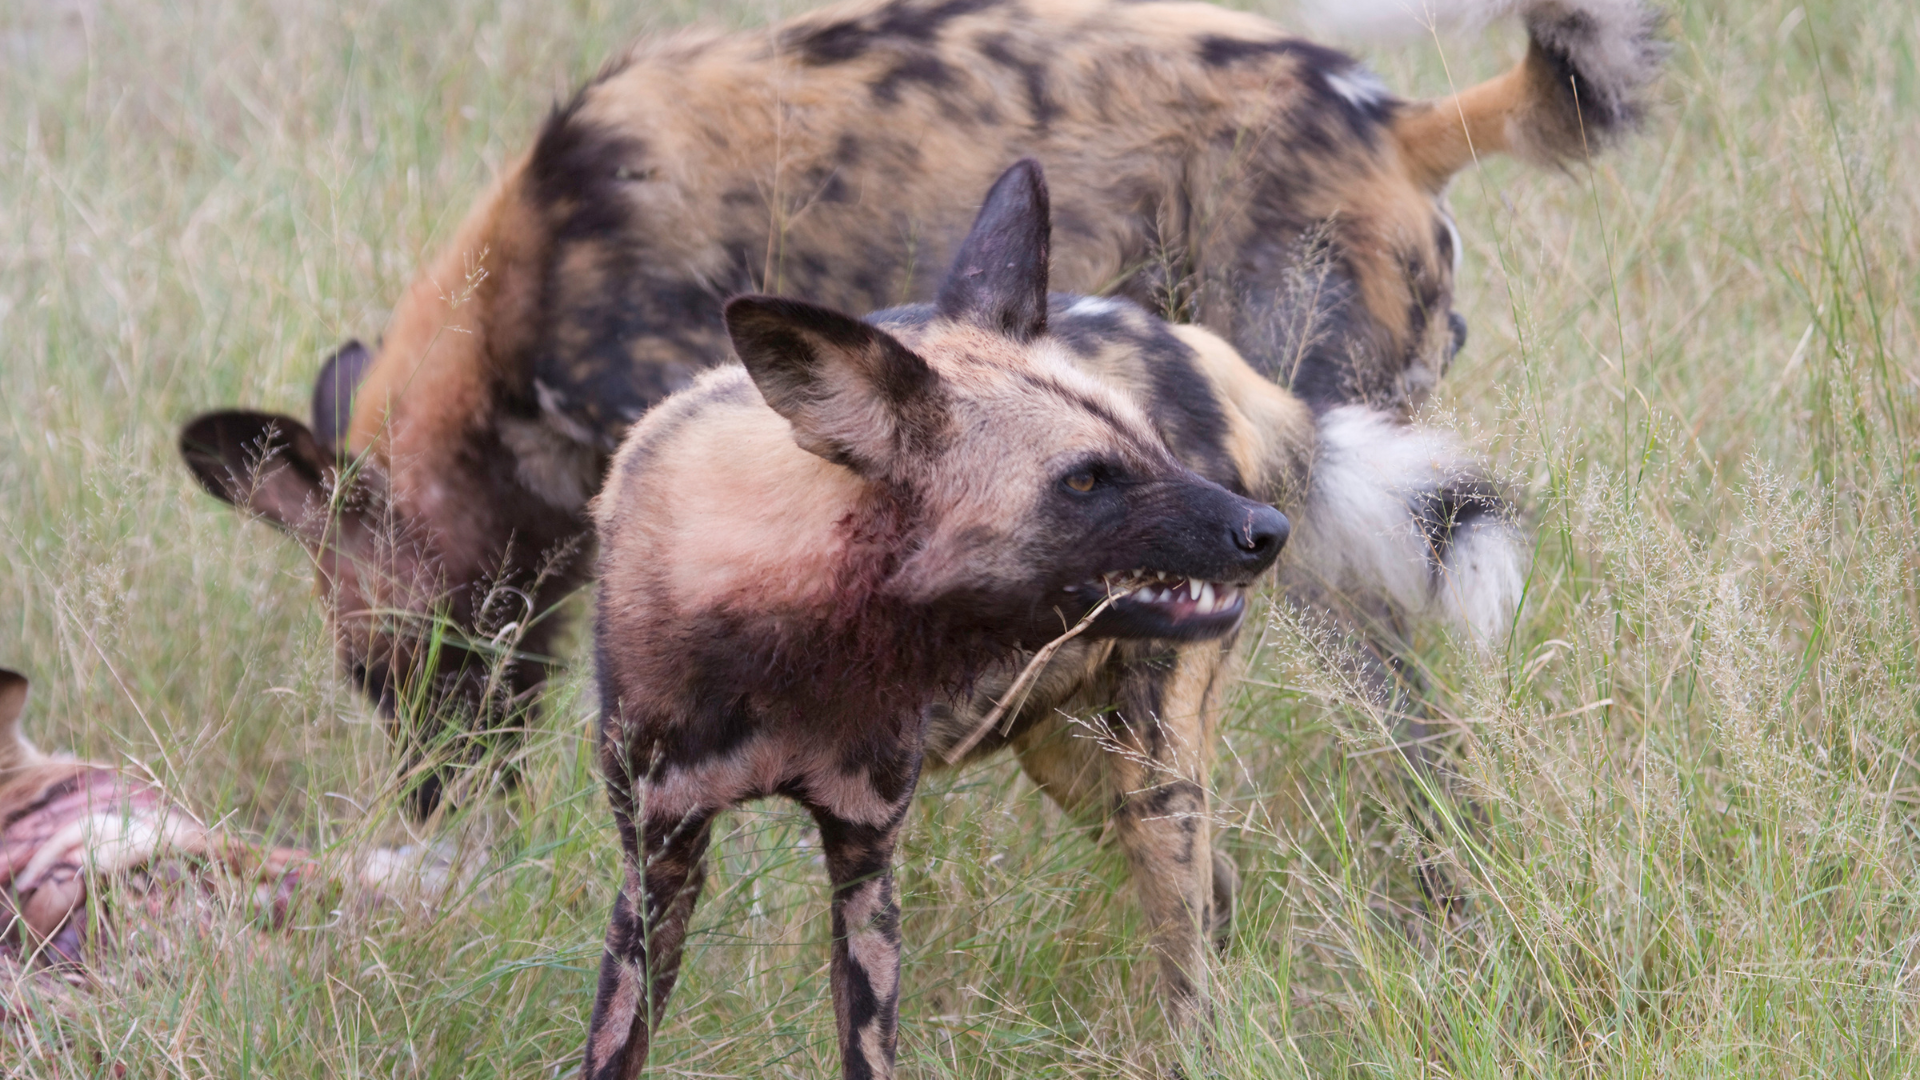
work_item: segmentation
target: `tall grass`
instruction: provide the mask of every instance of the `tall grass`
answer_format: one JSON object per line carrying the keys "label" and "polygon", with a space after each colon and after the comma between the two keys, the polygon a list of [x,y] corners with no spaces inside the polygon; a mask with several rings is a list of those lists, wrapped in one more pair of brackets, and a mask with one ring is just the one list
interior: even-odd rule
{"label": "tall grass", "polygon": [[[1755,0],[1677,9],[1673,68],[1647,134],[1597,164],[1556,177],[1497,161],[1455,183],[1471,338],[1434,411],[1482,438],[1528,503],[1537,546],[1527,605],[1511,646],[1491,660],[1423,642],[1441,773],[1412,775],[1392,742],[1402,725],[1352,706],[1312,629],[1278,613],[1266,620],[1215,771],[1223,841],[1242,867],[1241,905],[1211,1037],[1175,1045],[1156,1020],[1139,924],[1119,862],[1000,762],[928,781],[900,857],[907,932],[903,1064],[912,1076],[1304,1076],[1884,1076],[1920,1072],[1920,660],[1920,332],[1920,18],[1901,5],[1865,0]],[[172,450],[178,424],[197,410],[236,402],[300,413],[320,356],[343,337],[378,335],[387,305],[497,166],[526,142],[548,103],[632,33],[693,19],[758,24],[779,5],[241,0],[65,1],[0,7],[0,661],[36,679],[30,731],[41,744],[143,762],[210,816],[318,849],[407,839],[390,808],[394,754],[374,718],[337,680],[301,553],[198,493]],[[443,889],[373,910],[315,902],[275,935],[236,913],[155,964],[131,946],[74,1005],[0,1031],[0,1074],[173,1076],[533,1076],[566,1069],[583,1029],[617,854],[582,739],[593,706],[579,646],[525,751],[526,783],[438,833],[465,871]],[[799,1076],[833,1072],[824,875],[799,817],[774,804],[726,819],[682,984],[654,1055],[662,1075]],[[1507,33],[1416,43],[1370,56],[1394,86],[1429,95],[1497,71],[1518,45]],[[1420,867],[1438,867],[1461,902],[1442,911],[1418,888]]]}

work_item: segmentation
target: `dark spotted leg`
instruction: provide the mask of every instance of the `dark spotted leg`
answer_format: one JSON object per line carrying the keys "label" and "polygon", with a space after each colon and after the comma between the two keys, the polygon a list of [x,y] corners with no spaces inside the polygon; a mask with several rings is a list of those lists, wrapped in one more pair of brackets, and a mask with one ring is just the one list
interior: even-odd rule
{"label": "dark spotted leg", "polygon": [[677,976],[687,925],[704,882],[706,853],[714,810],[700,809],[685,815],[645,817],[644,837],[635,836],[631,799],[615,793],[615,815],[625,853],[623,885],[614,905],[581,1075],[586,1080],[630,1080],[640,1074],[648,1054],[651,1032],[661,1016]]}
{"label": "dark spotted leg", "polygon": [[1111,836],[1124,853],[1147,920],[1159,966],[1162,999],[1171,1027],[1183,1028],[1203,1015],[1208,989],[1208,942],[1225,939],[1237,875],[1229,860],[1213,850],[1209,779],[1214,733],[1224,689],[1231,682],[1231,642],[1171,648],[1125,645],[1123,671],[1111,695],[1118,707],[1100,717],[1098,739],[1039,723],[1014,740],[1025,770],[1046,792],[1071,813],[1107,815]]}
{"label": "dark spotted leg", "polygon": [[892,856],[911,799],[911,788],[891,806],[886,819],[876,824],[848,820],[821,806],[810,806],[818,823],[833,891],[831,982],[845,1080],[891,1080],[895,1073],[900,965],[900,917],[891,869]]}
{"label": "dark spotted leg", "polygon": [[1132,661],[1121,681],[1119,710],[1108,719],[1113,740],[1108,765],[1115,798],[1114,837],[1128,860],[1160,966],[1161,989],[1170,1024],[1181,1029],[1201,1017],[1208,995],[1208,941],[1216,932],[1214,910],[1216,875],[1208,785],[1217,695],[1224,680],[1214,646],[1204,645]]}

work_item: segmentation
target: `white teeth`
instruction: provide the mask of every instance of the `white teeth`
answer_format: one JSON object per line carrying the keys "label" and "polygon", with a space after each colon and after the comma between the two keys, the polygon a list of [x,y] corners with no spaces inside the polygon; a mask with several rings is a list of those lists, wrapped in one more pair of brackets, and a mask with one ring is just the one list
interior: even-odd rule
{"label": "white teeth", "polygon": [[[1127,599],[1144,604],[1171,604],[1183,602],[1191,603],[1195,615],[1213,615],[1230,609],[1240,601],[1240,590],[1232,586],[1190,579],[1174,578],[1168,586],[1157,588],[1145,581],[1148,571],[1137,571],[1142,583],[1123,591],[1109,581],[1109,587],[1116,599]],[[1155,573],[1154,578],[1164,578],[1166,575]]]}

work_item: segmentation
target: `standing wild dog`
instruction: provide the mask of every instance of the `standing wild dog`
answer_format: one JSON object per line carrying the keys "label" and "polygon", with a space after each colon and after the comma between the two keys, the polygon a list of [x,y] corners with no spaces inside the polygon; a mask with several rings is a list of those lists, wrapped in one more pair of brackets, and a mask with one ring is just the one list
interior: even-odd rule
{"label": "standing wild dog", "polygon": [[889,863],[919,775],[928,707],[984,666],[1053,639],[1090,616],[1089,637],[1191,642],[1229,633],[1245,614],[1246,589],[1278,556],[1289,526],[1277,509],[1234,494],[1183,466],[1136,404],[1112,385],[1089,377],[1049,334],[1047,196],[1037,165],[1023,160],[994,184],[932,307],[917,318],[864,322],[805,303],[749,295],[726,305],[725,324],[744,367],[716,369],[647,415],[624,442],[598,504],[602,580],[598,624],[603,764],[625,855],[625,879],[612,916],[583,1071],[592,1080],[637,1076],[673,984],[715,814],[748,799],[784,794],[816,818],[832,888],[832,987],[845,1077],[889,1077],[894,1072],[900,929]]}
{"label": "standing wild dog", "polygon": [[[180,439],[188,464],[211,493],[276,523],[312,549],[345,669],[388,712],[405,700],[427,715],[487,712],[528,698],[546,674],[559,619],[545,613],[589,574],[587,504],[629,424],[728,352],[721,303],[735,292],[769,288],[849,311],[928,298],[969,220],[951,192],[981,189],[1009,161],[1028,154],[1042,161],[1068,206],[1057,226],[1054,281],[1208,326],[1318,412],[1363,403],[1401,411],[1422,401],[1464,339],[1465,322],[1452,307],[1458,242],[1443,194],[1449,178],[1478,155],[1511,152],[1538,163],[1577,160],[1630,127],[1657,59],[1651,10],[1636,0],[1449,0],[1406,7],[1518,10],[1529,28],[1528,55],[1508,73],[1438,102],[1399,99],[1345,54],[1294,38],[1262,19],[1201,4],[1071,0],[856,0],[755,32],[671,35],[636,44],[548,119],[530,151],[507,167],[443,253],[399,300],[378,354],[351,342],[326,363],[314,392],[311,429],[289,417],[227,411],[195,419]],[[1205,440],[1251,378],[1230,379],[1189,402],[1187,381],[1145,378],[1131,386],[1154,414]]]}

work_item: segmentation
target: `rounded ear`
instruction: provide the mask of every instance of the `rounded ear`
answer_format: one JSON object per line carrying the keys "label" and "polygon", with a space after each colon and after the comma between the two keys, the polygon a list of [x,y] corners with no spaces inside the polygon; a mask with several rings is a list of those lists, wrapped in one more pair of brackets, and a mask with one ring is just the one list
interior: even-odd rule
{"label": "rounded ear", "polygon": [[336,460],[345,454],[347,447],[346,439],[352,416],[354,392],[373,362],[375,355],[357,340],[349,340],[324,361],[314,387],[311,408],[314,439],[327,454]]}
{"label": "rounded ear", "polygon": [[737,352],[768,405],[792,423],[795,441],[805,450],[869,476],[885,475],[916,449],[924,452],[945,424],[938,375],[918,356],[884,331],[839,312],[798,301],[762,296],[743,296],[728,302],[724,317]]}
{"label": "rounded ear", "polygon": [[1040,165],[1033,158],[1024,158],[1003,173],[988,192],[979,213],[938,292],[936,307],[940,314],[953,320],[971,323],[1024,342],[1045,333],[1049,282],[1050,228],[1049,194]]}
{"label": "rounded ear", "polygon": [[41,755],[19,734],[18,723],[28,697],[29,682],[26,677],[12,670],[0,668],[0,776],[13,769],[37,763]]}
{"label": "rounded ear", "polygon": [[203,487],[220,500],[251,511],[303,539],[316,543],[325,532],[332,462],[306,427],[290,417],[244,411],[221,411],[200,416],[185,426],[178,442],[183,459]]}
{"label": "rounded ear", "polygon": [[21,715],[29,692],[29,681],[24,675],[10,669],[0,668],[0,732],[10,731]]}

